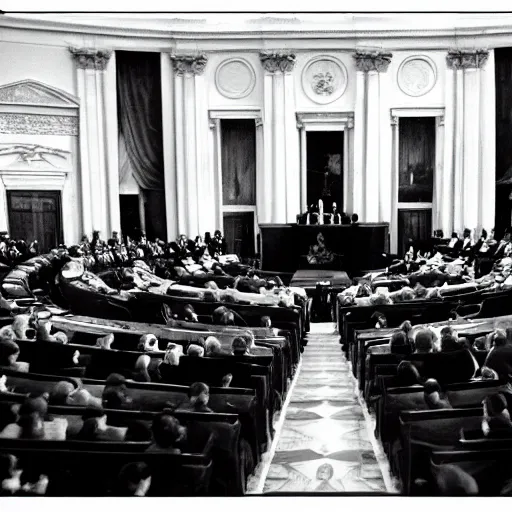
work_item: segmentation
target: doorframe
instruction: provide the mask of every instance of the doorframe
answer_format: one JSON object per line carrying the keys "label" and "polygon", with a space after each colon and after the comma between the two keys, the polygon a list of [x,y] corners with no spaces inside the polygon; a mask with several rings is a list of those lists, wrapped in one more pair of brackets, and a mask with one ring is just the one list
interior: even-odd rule
{"label": "doorframe", "polygon": [[[63,199],[61,190],[54,189],[40,190],[17,188],[8,188],[5,192],[7,211],[8,212],[7,219],[8,232],[11,233],[11,216],[9,213],[9,208],[12,198],[12,193],[24,193],[29,194],[33,193],[46,194],[53,194],[56,199],[56,217],[57,239],[57,245],[64,243],[63,214],[62,201]],[[26,240],[27,244],[33,241],[31,240]]]}
{"label": "doorframe", "polygon": [[[432,226],[434,230],[440,214],[442,185],[443,164],[444,152],[444,125],[445,107],[411,107],[409,108],[394,108],[390,109],[390,120],[392,131],[392,142],[391,203],[390,242],[390,253],[396,254],[398,247],[398,212],[399,204],[401,208],[413,209],[425,209],[431,207],[432,211]],[[399,119],[402,117],[430,117],[434,118],[435,126],[435,163],[433,181],[433,196],[432,203],[398,203],[399,163]]]}
{"label": "doorframe", "polygon": [[353,205],[352,196],[348,191],[352,190],[353,178],[353,155],[354,139],[353,135],[354,119],[354,112],[332,112],[304,111],[296,113],[297,127],[299,131],[300,139],[300,196],[301,212],[307,212],[307,131],[338,131],[343,132],[343,211],[351,211]]}
{"label": "doorframe", "polygon": [[[261,211],[261,203],[265,197],[265,192],[263,178],[263,166],[264,164],[263,153],[264,146],[263,141],[263,130],[262,113],[260,107],[242,107],[236,109],[230,108],[209,110],[209,126],[213,135],[213,146],[212,150],[214,165],[214,197],[216,198],[215,205],[215,228],[224,231],[224,227],[223,216],[224,212],[254,212],[254,247],[255,255],[258,251],[257,244],[257,237],[259,232],[258,211]],[[255,148],[256,168],[256,196],[255,205],[224,205],[222,193],[222,145],[221,120],[246,120],[253,119],[255,123],[256,149]]]}

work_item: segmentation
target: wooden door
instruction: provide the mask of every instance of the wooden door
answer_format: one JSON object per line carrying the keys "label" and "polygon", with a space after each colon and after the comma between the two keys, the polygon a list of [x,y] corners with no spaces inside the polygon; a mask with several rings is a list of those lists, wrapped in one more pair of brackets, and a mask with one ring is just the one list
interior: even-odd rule
{"label": "wooden door", "polygon": [[254,257],[254,212],[226,212],[224,215],[224,234],[227,246],[227,252],[246,258]]}
{"label": "wooden door", "polygon": [[60,191],[7,191],[9,226],[10,236],[14,239],[24,239],[29,243],[37,239],[41,251],[48,251],[63,243],[61,197]]}

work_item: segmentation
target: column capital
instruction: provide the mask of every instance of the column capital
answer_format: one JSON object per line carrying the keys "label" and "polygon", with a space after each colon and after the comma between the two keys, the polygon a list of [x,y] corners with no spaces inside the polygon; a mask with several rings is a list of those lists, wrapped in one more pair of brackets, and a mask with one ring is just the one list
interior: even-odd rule
{"label": "column capital", "polygon": [[455,70],[472,69],[477,69],[483,67],[487,60],[489,55],[488,49],[463,50],[455,49],[448,51],[446,58],[448,67]]}
{"label": "column capital", "polygon": [[293,53],[282,51],[260,51],[260,60],[265,71],[272,73],[281,72],[285,73],[293,70],[296,63],[296,55]]}
{"label": "column capital", "polygon": [[102,71],[105,70],[113,51],[105,50],[101,50],[85,48],[78,48],[70,47],[69,49],[74,59],[78,69],[89,69]]}
{"label": "column capital", "polygon": [[205,53],[201,54],[181,54],[183,55],[170,54],[170,58],[172,62],[175,73],[179,76],[186,74],[197,75],[203,75],[208,59]]}
{"label": "column capital", "polygon": [[392,59],[392,53],[377,51],[365,51],[358,50],[352,55],[356,63],[356,67],[358,71],[368,72],[372,71],[381,72],[386,72]]}

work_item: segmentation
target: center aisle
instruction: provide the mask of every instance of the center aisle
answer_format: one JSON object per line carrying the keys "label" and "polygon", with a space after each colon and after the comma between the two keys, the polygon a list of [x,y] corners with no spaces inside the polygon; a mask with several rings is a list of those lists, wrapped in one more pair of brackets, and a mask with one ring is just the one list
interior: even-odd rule
{"label": "center aisle", "polygon": [[286,408],[283,412],[285,417],[274,452],[269,467],[261,472],[264,479],[263,493],[338,492],[386,492],[386,485],[371,442],[364,413],[358,399],[349,365],[341,352],[338,335],[334,333],[332,323],[312,324],[299,373]]}

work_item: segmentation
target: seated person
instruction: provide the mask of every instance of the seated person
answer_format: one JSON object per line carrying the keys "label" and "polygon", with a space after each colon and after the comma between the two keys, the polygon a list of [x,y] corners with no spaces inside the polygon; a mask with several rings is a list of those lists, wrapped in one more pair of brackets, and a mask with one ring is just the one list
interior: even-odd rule
{"label": "seated person", "polygon": [[131,409],[133,404],[132,398],[128,395],[125,377],[117,373],[113,373],[108,376],[102,395],[102,405],[107,409]]}
{"label": "seated person", "polygon": [[203,347],[195,343],[190,343],[187,349],[187,356],[198,357],[203,357],[205,353],[205,351]]}
{"label": "seated person", "polygon": [[387,320],[384,314],[381,313],[377,311],[372,314],[371,319],[372,325],[374,321],[375,323],[375,328],[378,329],[383,329],[387,328]]}
{"label": "seated person", "polygon": [[30,326],[30,315],[25,314],[15,315],[13,322],[11,326],[15,334],[15,338],[23,340],[29,339],[28,334],[29,329],[32,330]]}
{"label": "seated person", "polygon": [[16,340],[16,336],[12,326],[3,326],[0,330],[0,341],[9,341],[13,342]]}
{"label": "seated person", "polygon": [[217,355],[221,354],[222,350],[222,347],[220,341],[216,338],[212,336],[210,336],[206,338],[205,343],[206,347],[205,356],[208,357],[214,357]]}
{"label": "seated person", "polygon": [[390,348],[390,352],[393,354],[411,354],[411,348],[405,333],[402,331],[398,331],[393,333],[390,340],[389,344]]}
{"label": "seated person", "polygon": [[485,364],[488,367],[496,371],[501,379],[508,380],[512,379],[512,343],[511,339],[512,335],[512,329],[507,328],[506,335],[504,338],[502,333],[496,334],[493,341],[494,344],[486,359]]}
{"label": "seated person", "polygon": [[441,341],[441,352],[453,352],[461,349],[462,348],[458,341],[456,337],[450,334],[446,334],[442,336]]}
{"label": "seated person", "polygon": [[153,440],[152,433],[150,428],[146,422],[142,420],[134,420],[129,422],[127,428],[124,440],[128,442],[149,442]]}
{"label": "seated person", "polygon": [[152,352],[159,351],[158,338],[153,334],[143,334],[140,339],[137,348],[137,350],[144,352]]}
{"label": "seated person", "polygon": [[111,346],[115,339],[114,333],[110,333],[105,336],[98,338],[97,338],[95,346],[103,349],[107,350],[111,349]]}
{"label": "seated person", "polygon": [[218,325],[233,326],[235,325],[235,319],[233,311],[230,310],[224,306],[218,307],[220,308],[215,309],[212,315],[212,320],[214,325]]}
{"label": "seated person", "polygon": [[19,414],[17,422],[7,425],[0,433],[0,438],[21,439],[37,439],[60,440],[65,440],[68,423],[65,418],[56,418],[50,421],[45,421],[48,409],[48,403],[45,397],[41,396],[36,398],[27,398],[19,409]]}
{"label": "seated person", "polygon": [[230,386],[233,378],[233,375],[229,373],[229,374],[224,375],[221,380],[221,385],[220,387],[226,388]]}
{"label": "seated person", "polygon": [[83,424],[76,436],[76,440],[89,441],[122,441],[124,440],[127,429],[122,427],[112,427],[107,425],[107,416],[103,408],[88,407],[82,416]]}
{"label": "seated person", "polygon": [[188,393],[188,400],[186,403],[182,403],[176,410],[181,411],[204,412],[209,413],[213,412],[211,408],[208,407],[209,395],[209,387],[205,383],[199,382],[194,382],[190,387]]}
{"label": "seated person", "polygon": [[13,341],[5,341],[0,341],[0,367],[7,368],[16,371],[25,372],[29,372],[29,364],[24,362],[17,362],[20,352],[19,346]]}
{"label": "seated person", "polygon": [[134,381],[139,382],[160,382],[162,378],[161,377],[159,370],[160,365],[163,364],[163,360],[159,358],[151,357],[148,355],[144,354],[139,356],[135,364],[135,368],[132,377]]}
{"label": "seated person", "polygon": [[416,366],[409,361],[402,361],[398,364],[397,371],[397,378],[399,381],[401,386],[410,386],[422,383],[423,381],[420,375]]}
{"label": "seated person", "polygon": [[447,398],[441,395],[441,388],[438,382],[434,379],[428,379],[423,383],[424,389],[424,399],[430,410],[431,409],[451,409],[452,407],[450,403]]}
{"label": "seated person", "polygon": [[198,321],[198,317],[194,310],[194,308],[190,305],[186,305],[184,308],[184,320],[188,322],[197,323]]}
{"label": "seated person", "polygon": [[510,412],[509,413],[507,400],[503,393],[495,393],[485,398],[483,402],[484,417],[482,423],[482,431],[484,436],[494,438],[512,438],[512,424]]}
{"label": "seated person", "polygon": [[54,385],[49,397],[49,404],[57,406],[69,405],[70,406],[93,406],[100,407],[102,402],[100,398],[92,396],[87,389],[83,388],[82,384],[78,379],[74,379],[78,382],[76,386],[71,381],[61,381]]}
{"label": "seated person", "polygon": [[152,426],[152,430],[154,442],[146,451],[149,452],[164,452],[177,454],[181,454],[180,445],[186,438],[186,428],[180,425],[179,421],[173,416],[167,412],[163,412],[154,418]]}
{"label": "seated person", "polygon": [[250,354],[247,342],[243,337],[239,336],[238,336],[233,339],[232,346],[232,351],[233,355],[238,356],[242,356]]}
{"label": "seated person", "polygon": [[132,496],[145,497],[151,486],[151,471],[148,465],[143,462],[133,462],[124,466],[120,471],[116,488],[114,492],[115,496]]}
{"label": "seated person", "polygon": [[415,348],[414,353],[417,354],[421,354],[432,353],[434,350],[434,344],[433,335],[431,331],[426,329],[420,329],[416,334],[414,341]]}
{"label": "seated person", "polygon": [[8,454],[0,454],[0,496],[40,496],[45,495],[49,481],[47,476],[43,474],[37,474],[37,471],[34,472],[29,469],[21,470],[18,469],[18,459],[14,455]]}

